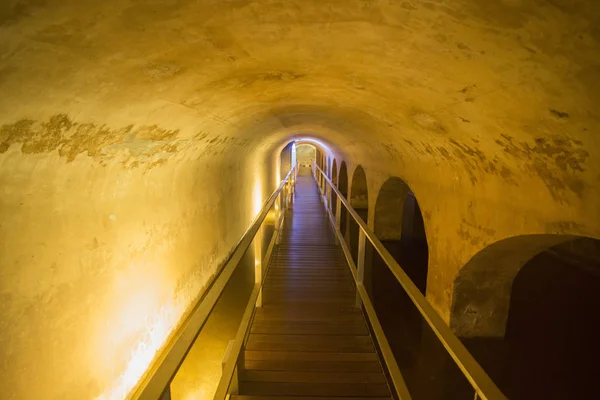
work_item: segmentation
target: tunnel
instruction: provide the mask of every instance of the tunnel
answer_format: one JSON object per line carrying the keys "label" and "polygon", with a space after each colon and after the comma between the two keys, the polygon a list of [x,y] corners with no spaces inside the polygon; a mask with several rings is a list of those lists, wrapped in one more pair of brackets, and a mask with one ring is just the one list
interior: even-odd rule
{"label": "tunnel", "polygon": [[[162,400],[212,399],[219,387],[249,303],[255,304],[240,354],[257,355],[247,346],[267,346],[265,329],[275,329],[309,348],[327,343],[344,355],[357,347],[366,354],[360,361],[320,360],[321,376],[296,359],[299,372],[241,369],[227,395],[243,396],[261,383],[277,381],[272,396],[292,396],[281,391],[285,385],[306,391],[304,397],[353,397],[349,390],[380,398],[395,398],[404,385],[414,399],[490,398],[595,398],[599,348],[595,335],[600,295],[598,277],[600,226],[600,3],[574,0],[444,0],[430,1],[344,0],[4,0],[0,6],[0,381],[3,399],[135,399],[160,376]],[[318,321],[309,326],[322,332],[309,339],[307,322],[268,323],[274,299],[310,304]],[[239,364],[274,368],[277,360],[241,359]],[[320,395],[300,383],[324,389]]]}

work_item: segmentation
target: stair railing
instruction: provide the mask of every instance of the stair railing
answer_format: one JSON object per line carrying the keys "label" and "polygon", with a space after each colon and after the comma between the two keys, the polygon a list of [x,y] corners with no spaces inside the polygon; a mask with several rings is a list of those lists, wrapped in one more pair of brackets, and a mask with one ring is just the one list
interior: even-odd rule
{"label": "stair railing", "polygon": [[[263,259],[256,263],[255,283],[238,331],[234,340],[230,341],[225,354],[222,377],[214,399],[225,399],[230,392],[235,392],[237,384],[234,379],[240,359],[240,354],[247,338],[250,324],[257,302],[259,302],[263,279],[266,274],[270,256],[275,245],[279,239],[285,215],[285,211],[290,204],[295,190],[298,168],[296,164],[290,170],[279,186],[266,201],[260,211],[235,247],[233,251],[225,262],[207,290],[202,296],[176,331],[172,335],[162,351],[134,390],[132,398],[138,400],[170,400],[170,384],[209,317],[227,284],[248,249],[262,229],[267,215],[274,210],[278,214],[273,235]],[[257,251],[259,246],[254,246]]]}
{"label": "stair railing", "polygon": [[[430,304],[398,263],[383,245],[341,193],[325,172],[314,163],[312,170],[338,241],[340,243],[357,288],[357,305],[363,305],[365,313],[372,327],[374,334],[398,397],[403,400],[411,398],[396,361],[364,285],[365,256],[366,240],[368,240],[402,287],[419,312],[475,391],[474,399],[490,400],[507,399],[457,337]],[[357,264],[355,264],[349,247],[340,230],[341,222],[342,204],[359,227],[358,250]],[[336,194],[336,211],[335,216],[329,206],[332,198],[332,193]]]}

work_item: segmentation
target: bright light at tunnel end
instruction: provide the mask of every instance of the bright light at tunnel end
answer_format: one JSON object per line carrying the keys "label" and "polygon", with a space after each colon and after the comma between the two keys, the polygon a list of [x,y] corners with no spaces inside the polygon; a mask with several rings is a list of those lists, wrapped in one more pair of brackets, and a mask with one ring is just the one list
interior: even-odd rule
{"label": "bright light at tunnel end", "polygon": [[318,146],[325,150],[328,154],[332,154],[332,153],[329,147],[322,142],[316,139],[309,137],[302,137],[300,138],[295,139],[292,141],[296,144],[303,144],[310,143]]}

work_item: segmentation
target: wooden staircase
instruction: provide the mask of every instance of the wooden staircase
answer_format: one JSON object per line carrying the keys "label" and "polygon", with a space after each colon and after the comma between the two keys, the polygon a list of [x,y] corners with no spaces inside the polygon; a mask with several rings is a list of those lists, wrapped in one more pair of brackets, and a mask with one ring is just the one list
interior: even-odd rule
{"label": "wooden staircase", "polygon": [[355,289],[341,247],[335,245],[335,237],[320,199],[317,186],[308,168],[300,168],[292,209],[287,211],[281,243],[275,248],[263,289],[263,307],[257,309],[251,328],[251,332],[243,354],[242,368],[239,377],[239,394],[231,395],[231,399],[244,400],[269,399],[290,400],[337,398],[341,400],[360,399],[390,399],[391,395],[374,346],[361,311],[355,307]]}

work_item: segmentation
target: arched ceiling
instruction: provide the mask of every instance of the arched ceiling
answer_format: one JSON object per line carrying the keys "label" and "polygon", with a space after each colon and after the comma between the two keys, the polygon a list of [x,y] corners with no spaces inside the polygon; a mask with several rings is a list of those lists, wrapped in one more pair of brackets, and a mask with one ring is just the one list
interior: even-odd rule
{"label": "arched ceiling", "polygon": [[[584,0],[431,0],[427,1],[355,0],[154,0],[142,1],[10,0],[0,5],[0,151],[25,142],[23,152],[44,152],[58,149],[68,159],[82,153],[105,159],[125,147],[133,154],[152,155],[159,150],[169,157],[226,156],[235,150],[274,151],[293,135],[311,133],[348,158],[402,171],[406,182],[421,180],[472,188],[490,181],[513,188],[533,185],[544,198],[559,203],[587,203],[599,197],[600,176],[598,127],[600,119],[600,5]],[[73,134],[71,124],[84,127]]]}

